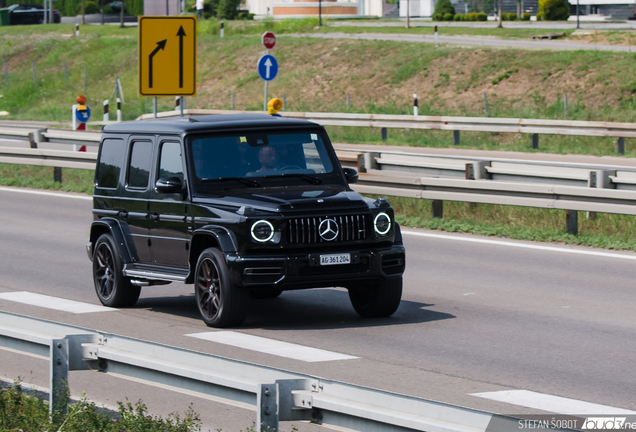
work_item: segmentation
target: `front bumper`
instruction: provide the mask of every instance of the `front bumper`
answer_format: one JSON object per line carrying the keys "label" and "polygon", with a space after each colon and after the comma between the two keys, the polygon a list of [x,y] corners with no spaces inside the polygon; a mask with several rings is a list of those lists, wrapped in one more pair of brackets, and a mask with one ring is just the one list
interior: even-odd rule
{"label": "front bumper", "polygon": [[338,265],[320,265],[320,253],[282,255],[278,256],[272,255],[264,257],[247,257],[236,254],[226,254],[226,261],[231,272],[231,278],[234,285],[257,289],[258,287],[269,288],[273,286],[283,290],[340,286],[348,287],[361,282],[402,276],[405,268],[405,248],[400,244],[385,249],[373,250],[346,250],[341,253],[349,253],[351,257],[351,263]]}

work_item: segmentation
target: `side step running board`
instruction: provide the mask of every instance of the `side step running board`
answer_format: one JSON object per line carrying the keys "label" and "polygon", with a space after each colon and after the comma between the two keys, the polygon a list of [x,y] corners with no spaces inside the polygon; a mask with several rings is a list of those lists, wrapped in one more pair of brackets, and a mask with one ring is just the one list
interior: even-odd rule
{"label": "side step running board", "polygon": [[125,267],[123,271],[124,276],[133,278],[137,279],[134,281],[140,284],[148,280],[157,280],[173,282],[183,282],[187,279],[188,273],[186,272],[179,273],[157,272],[149,270],[144,270],[133,268],[127,268]]}

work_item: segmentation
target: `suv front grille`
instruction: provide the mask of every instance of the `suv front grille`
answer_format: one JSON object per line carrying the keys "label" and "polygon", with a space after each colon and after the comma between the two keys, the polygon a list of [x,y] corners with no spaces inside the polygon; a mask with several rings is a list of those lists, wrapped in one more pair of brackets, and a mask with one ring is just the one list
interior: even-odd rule
{"label": "suv front grille", "polygon": [[333,219],[338,225],[338,234],[332,242],[343,242],[367,239],[369,233],[368,224],[368,215],[364,214],[357,215],[350,215],[327,217],[309,217],[288,219],[286,231],[287,242],[291,244],[304,244],[329,243],[319,235],[319,228],[322,221],[326,219]]}

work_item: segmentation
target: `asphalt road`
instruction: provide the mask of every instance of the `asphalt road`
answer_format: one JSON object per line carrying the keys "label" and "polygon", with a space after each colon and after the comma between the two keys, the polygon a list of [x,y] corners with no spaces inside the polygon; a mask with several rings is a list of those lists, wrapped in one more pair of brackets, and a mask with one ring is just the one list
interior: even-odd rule
{"label": "asphalt road", "polygon": [[[359,318],[351,308],[346,291],[337,288],[283,293],[279,299],[253,301],[249,318],[238,332],[359,357],[355,359],[311,363],[184,336],[188,334],[212,331],[198,317],[191,286],[179,284],[145,288],[135,308],[107,312],[75,314],[0,299],[0,310],[58,321],[256,363],[503,414],[559,412],[557,405],[515,404],[478,397],[473,393],[530,390],[546,397],[555,396],[636,411],[636,371],[636,320],[632,311],[636,300],[636,254],[503,240],[410,229],[404,234],[408,257],[403,302],[394,317],[374,320]],[[0,294],[25,291],[99,305],[93,290],[90,263],[84,249],[92,216],[90,199],[80,196],[41,195],[0,188]],[[153,412],[161,414],[185,409],[191,401],[203,417],[206,427],[236,430],[247,427],[255,417],[253,412],[163,390],[93,372],[71,372],[71,392],[86,391],[88,398],[113,406],[117,400],[143,398]],[[19,375],[36,385],[47,386],[48,367],[44,361],[0,350],[0,378],[13,379]],[[317,426],[300,425],[302,431],[320,430]]]}

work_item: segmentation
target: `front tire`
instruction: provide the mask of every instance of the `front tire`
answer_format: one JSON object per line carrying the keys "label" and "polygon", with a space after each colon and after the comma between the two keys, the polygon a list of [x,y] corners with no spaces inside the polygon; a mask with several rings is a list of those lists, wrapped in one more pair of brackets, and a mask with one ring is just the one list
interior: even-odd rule
{"label": "front tire", "polygon": [[208,248],[202,252],[198,259],[195,272],[195,289],[197,305],[202,318],[207,326],[220,328],[238,326],[244,321],[247,315],[249,306],[249,290],[233,286],[230,280],[229,271],[222,252],[215,248]]}
{"label": "front tire", "polygon": [[371,318],[384,317],[391,316],[398,308],[401,300],[402,290],[402,277],[400,276],[379,282],[366,284],[349,288],[349,295],[351,303],[356,312],[362,317]]}
{"label": "front tire", "polygon": [[141,288],[130,283],[130,280],[123,275],[123,261],[117,250],[113,237],[109,234],[103,234],[98,239],[95,245],[93,255],[93,268],[94,284],[98,298],[103,305],[111,307],[131,307],[136,303],[140,295]]}

